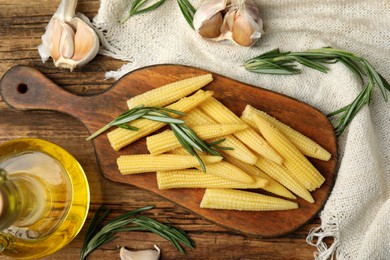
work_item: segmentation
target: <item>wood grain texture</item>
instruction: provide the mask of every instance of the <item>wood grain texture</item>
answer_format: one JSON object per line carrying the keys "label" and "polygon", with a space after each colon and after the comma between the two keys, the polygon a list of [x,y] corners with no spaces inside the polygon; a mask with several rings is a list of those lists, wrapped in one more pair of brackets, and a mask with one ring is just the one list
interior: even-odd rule
{"label": "wood grain texture", "polygon": [[[121,175],[117,168],[116,160],[120,155],[148,153],[145,143],[145,137],[116,152],[112,149],[105,134],[95,138],[93,142],[98,163],[104,176],[113,181],[125,183],[154,192],[216,223],[242,233],[262,237],[272,237],[284,235],[298,228],[312,218],[322,207],[327,198],[332,187],[336,167],[337,149],[336,140],[332,126],[327,117],[314,108],[299,101],[277,93],[247,85],[213,73],[214,80],[203,89],[214,91],[214,97],[231,109],[236,115],[240,115],[247,104],[265,111],[308,136],[331,152],[333,158],[327,162],[312,160],[317,169],[324,175],[326,181],[321,188],[312,193],[315,200],[313,204],[298,198],[299,209],[287,211],[256,212],[203,209],[199,206],[204,193],[204,189],[184,189],[158,190],[155,173],[128,175]],[[3,77],[0,83],[0,91],[4,101],[14,108],[21,110],[43,110],[56,111],[69,114],[82,122],[91,133],[96,131],[117,116],[127,110],[126,101],[132,97],[158,87],[178,80],[208,73],[200,69],[177,65],[157,65],[136,70],[124,76],[110,88],[101,94],[89,96],[74,95],[60,88],[37,70],[26,66],[17,66],[8,71]]]}
{"label": "wood grain texture", "polygon": [[[299,229],[287,235],[277,238],[260,238],[243,235],[222,227],[204,219],[180,206],[150,192],[130,185],[109,181],[101,175],[96,161],[92,144],[83,140],[88,136],[88,131],[83,124],[74,118],[61,113],[45,111],[18,111],[9,107],[4,101],[0,100],[0,142],[20,137],[34,137],[43,138],[61,145],[70,152],[78,159],[85,170],[91,187],[91,208],[87,223],[100,204],[104,204],[113,209],[112,217],[135,208],[151,204],[157,207],[148,214],[164,222],[167,216],[172,224],[180,226],[192,236],[196,243],[196,250],[188,250],[186,256],[182,256],[166,241],[152,234],[139,232],[121,234],[120,238],[103,246],[93,253],[90,259],[118,259],[119,247],[124,246],[135,249],[152,248],[155,243],[163,250],[162,259],[312,259],[315,249],[307,244],[305,239],[309,231],[320,224],[318,215]],[[65,70],[56,69],[50,60],[43,65],[36,49],[39,44],[46,25],[57,6],[60,0],[49,1],[35,0],[27,1],[15,0],[11,1],[5,0],[0,2],[0,78],[11,68],[17,65],[25,65],[33,67],[44,73],[47,77],[68,92],[80,95],[91,95],[99,93],[109,88],[115,82],[111,80],[104,80],[104,71],[115,70],[121,67],[125,62],[120,61],[98,55],[93,61],[84,67],[71,73]],[[85,226],[80,234],[66,247],[46,259],[77,259],[85,231]],[[92,18],[96,13],[99,7],[99,0],[84,1],[80,0],[77,10]]]}

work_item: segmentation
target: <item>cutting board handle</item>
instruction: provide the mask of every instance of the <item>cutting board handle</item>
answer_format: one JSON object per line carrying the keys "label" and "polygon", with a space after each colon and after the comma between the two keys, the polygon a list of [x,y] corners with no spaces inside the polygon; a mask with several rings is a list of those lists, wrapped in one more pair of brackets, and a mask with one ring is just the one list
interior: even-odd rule
{"label": "cutting board handle", "polygon": [[79,104],[83,99],[82,97],[69,93],[58,86],[39,71],[33,68],[24,66],[15,66],[5,73],[0,83],[1,94],[5,102],[12,107],[17,109],[24,110],[36,109],[43,110],[52,110],[54,109],[61,112],[67,112],[67,107]]}
{"label": "cutting board handle", "polygon": [[[106,91],[97,95],[89,96],[81,96],[70,93],[57,85],[39,71],[33,68],[25,66],[15,66],[5,73],[0,83],[0,90],[3,100],[10,106],[19,110],[53,110],[71,115],[83,122],[89,131],[95,131],[101,127],[101,122],[108,122],[112,120],[112,116],[119,112],[108,108],[113,99],[111,91]],[[99,120],[95,118],[99,116]],[[99,125],[95,122],[99,121]]]}

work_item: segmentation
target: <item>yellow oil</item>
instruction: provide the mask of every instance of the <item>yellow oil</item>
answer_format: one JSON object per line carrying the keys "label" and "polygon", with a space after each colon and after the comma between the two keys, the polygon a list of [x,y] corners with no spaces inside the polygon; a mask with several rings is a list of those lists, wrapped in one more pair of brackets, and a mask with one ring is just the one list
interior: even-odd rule
{"label": "yellow oil", "polygon": [[30,259],[45,256],[59,250],[71,241],[79,232],[86,218],[89,206],[89,189],[87,180],[81,167],[75,159],[66,151],[52,143],[39,139],[17,139],[0,146],[0,167],[8,172],[8,178],[16,184],[22,192],[22,198],[18,201],[25,210],[21,215],[25,217],[20,218],[8,228],[0,233],[0,244],[7,247],[1,254],[15,258]]}

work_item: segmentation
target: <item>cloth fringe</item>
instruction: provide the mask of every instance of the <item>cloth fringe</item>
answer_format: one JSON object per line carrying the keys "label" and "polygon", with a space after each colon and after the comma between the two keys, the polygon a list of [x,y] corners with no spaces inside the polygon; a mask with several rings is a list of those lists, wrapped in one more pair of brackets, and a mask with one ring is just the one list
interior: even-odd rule
{"label": "cloth fringe", "polygon": [[[119,79],[126,74],[130,72],[134,69],[134,67],[132,63],[126,63],[128,64],[124,64],[119,70],[114,71],[114,70],[106,72],[104,77],[106,78],[104,79],[112,79],[110,78],[117,80]],[[113,57],[110,53],[108,54],[104,54]]]}
{"label": "cloth fringe", "polygon": [[106,56],[112,57],[112,58],[129,62],[121,67],[118,71],[109,71],[105,73],[105,79],[113,78],[113,79],[117,80],[129,72],[134,69],[132,65],[132,60],[124,53],[119,49],[105,37],[104,33],[104,29],[97,26],[95,22],[91,22],[85,15],[81,13],[77,13],[77,16],[88,24],[95,31],[99,38],[101,46],[100,45],[99,54]]}
{"label": "cloth fringe", "polygon": [[[338,225],[334,221],[333,223],[329,223],[323,227],[323,226],[318,227],[311,229],[306,239],[306,241],[309,245],[317,247],[317,252],[314,253],[315,260],[325,260],[329,259],[333,260],[340,242]],[[327,242],[326,244],[323,240],[328,237],[333,238],[333,243],[328,247]]]}
{"label": "cloth fringe", "polygon": [[123,65],[119,70],[113,71],[109,71],[105,73],[105,79],[109,79],[112,78],[116,80],[117,80],[126,74],[134,69],[132,62],[133,61],[129,58],[117,48],[109,41],[107,40],[102,31],[97,28],[93,23],[92,26],[98,35],[101,45],[99,50],[99,54],[106,56],[112,57],[112,58],[125,61],[128,61],[129,63]]}

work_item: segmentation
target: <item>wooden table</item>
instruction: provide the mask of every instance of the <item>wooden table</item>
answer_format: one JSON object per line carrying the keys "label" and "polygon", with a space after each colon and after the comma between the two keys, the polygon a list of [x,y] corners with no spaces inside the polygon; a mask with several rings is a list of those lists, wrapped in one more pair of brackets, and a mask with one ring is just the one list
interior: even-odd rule
{"label": "wooden table", "polygon": [[[112,209],[112,216],[140,207],[148,205],[155,205],[155,209],[147,214],[152,217],[164,222],[168,218],[171,223],[184,229],[194,240],[196,244],[195,250],[187,250],[186,256],[182,256],[176,249],[163,239],[153,234],[140,232],[122,233],[119,239],[104,245],[91,254],[90,259],[119,259],[119,247],[124,246],[134,249],[141,249],[152,248],[155,243],[162,249],[162,259],[312,259],[315,248],[307,244],[305,240],[308,233],[313,227],[319,226],[320,222],[318,216],[298,230],[284,237],[268,239],[244,236],[214,224],[169,201],[149,192],[127,185],[111,182],[102,177],[96,161],[92,144],[84,141],[88,134],[87,130],[80,122],[68,115],[53,112],[41,111],[17,111],[9,107],[0,98],[0,143],[19,137],[33,137],[42,138],[57,143],[66,149],[76,157],[86,171],[91,190],[91,203],[87,223],[99,206],[103,204]],[[14,65],[26,65],[38,69],[58,85],[70,92],[82,95],[99,93],[114,84],[114,80],[104,80],[103,76],[106,71],[119,69],[124,62],[99,55],[89,64],[81,69],[71,72],[55,68],[51,60],[43,65],[37,51],[45,27],[58,5],[59,1],[37,0],[24,1],[20,0],[0,0],[0,77]],[[85,231],[85,226],[78,236],[64,248],[46,259],[78,259]],[[77,9],[92,19],[99,9],[99,0],[80,0]]]}

